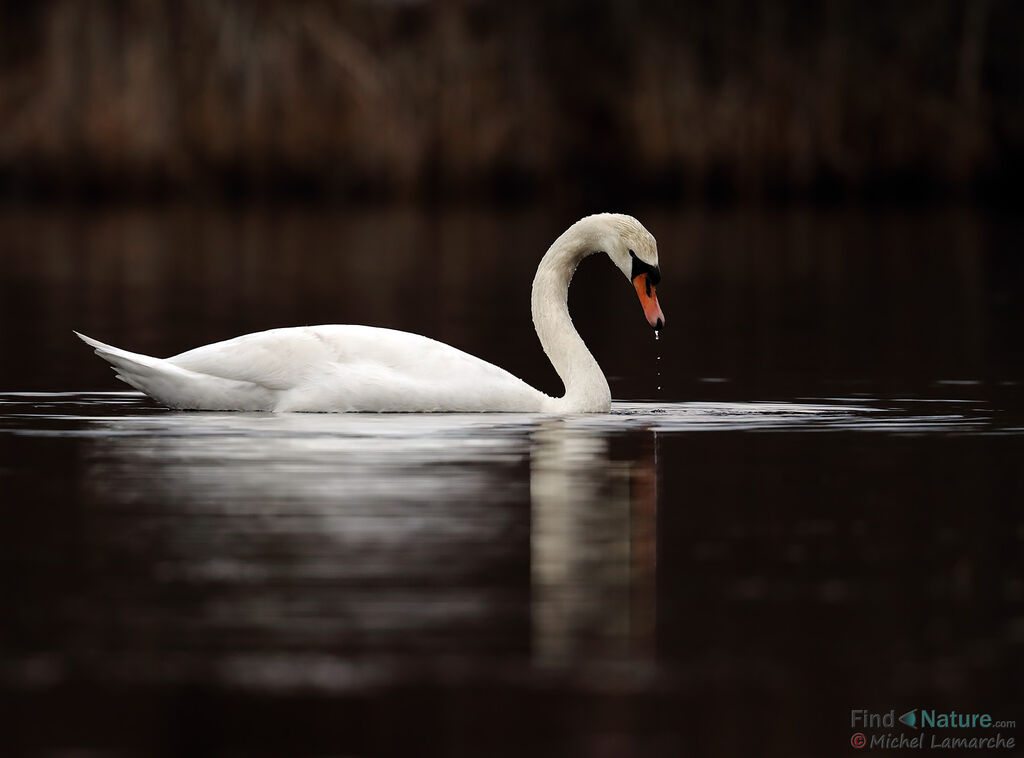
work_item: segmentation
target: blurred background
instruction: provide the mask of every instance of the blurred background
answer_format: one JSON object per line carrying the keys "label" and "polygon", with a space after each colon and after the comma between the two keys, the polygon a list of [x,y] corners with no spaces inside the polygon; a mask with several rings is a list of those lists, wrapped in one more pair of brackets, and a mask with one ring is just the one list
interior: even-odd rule
{"label": "blurred background", "polygon": [[1024,15],[1014,0],[949,0],[867,4],[853,0],[734,2],[488,2],[481,0],[353,0],[348,2],[247,0],[44,0],[29,3],[6,0],[0,7],[0,193],[9,199],[261,198],[430,201],[563,199],[602,202],[628,200],[804,201],[980,199],[1007,202],[1020,196],[1018,177],[1024,162]]}
{"label": "blurred background", "polygon": [[[523,2],[471,0],[0,0],[0,715],[0,754],[14,756],[444,755],[449,756],[848,756],[850,708],[976,710],[1021,723],[1024,650],[1024,468],[1024,216],[1024,5],[1019,0]],[[605,260],[581,265],[569,295],[574,321],[610,380],[619,414],[588,418],[169,413],[142,397],[90,392],[126,389],[70,331],[161,357],[258,329],[320,323],[361,323],[420,332],[496,363],[551,394],[562,390],[532,331],[528,290],[540,255],[573,220],[598,210],[634,213],[658,239],[667,326],[656,343],[629,286]]]}

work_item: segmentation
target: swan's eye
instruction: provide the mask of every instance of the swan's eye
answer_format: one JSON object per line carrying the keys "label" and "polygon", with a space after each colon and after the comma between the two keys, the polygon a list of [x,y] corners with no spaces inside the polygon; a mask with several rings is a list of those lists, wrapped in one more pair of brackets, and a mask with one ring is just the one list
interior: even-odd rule
{"label": "swan's eye", "polygon": [[660,282],[660,271],[659,267],[648,264],[639,259],[632,250],[629,250],[632,260],[631,280],[642,274],[647,274],[648,278],[647,281],[650,286],[657,286]]}

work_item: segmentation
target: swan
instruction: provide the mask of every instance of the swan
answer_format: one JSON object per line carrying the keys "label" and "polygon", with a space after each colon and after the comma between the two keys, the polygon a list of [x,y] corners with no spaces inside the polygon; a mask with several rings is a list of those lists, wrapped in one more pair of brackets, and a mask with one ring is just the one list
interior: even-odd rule
{"label": "swan", "polygon": [[649,325],[659,331],[666,323],[655,293],[660,277],[656,240],[636,218],[621,214],[602,213],[581,218],[557,238],[540,261],[532,286],[532,318],[540,343],[564,385],[563,397],[550,397],[505,370],[448,345],[420,335],[390,329],[356,325],[327,325],[270,329],[203,346],[163,359],[130,352],[74,332],[113,368],[118,378],[172,409],[290,412],[489,412],[604,413],[610,411],[611,393],[603,372],[574,327],[568,311],[568,286],[579,262],[593,253],[604,252],[634,285]]}

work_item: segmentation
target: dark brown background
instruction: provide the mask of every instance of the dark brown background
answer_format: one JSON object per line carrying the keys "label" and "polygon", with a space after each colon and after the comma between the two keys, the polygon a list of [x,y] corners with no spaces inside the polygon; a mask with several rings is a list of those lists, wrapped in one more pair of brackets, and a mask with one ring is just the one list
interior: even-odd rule
{"label": "dark brown background", "polygon": [[1018,177],[1024,153],[1024,63],[1019,55],[1024,16],[1014,0],[952,0],[891,3],[839,0],[810,4],[784,0],[757,2],[488,2],[468,0],[389,2],[134,0],[7,2],[0,9],[0,191],[12,198],[76,197],[313,198],[445,200],[559,198],[577,203],[680,198],[836,201],[974,198],[1003,202],[1020,196]]}

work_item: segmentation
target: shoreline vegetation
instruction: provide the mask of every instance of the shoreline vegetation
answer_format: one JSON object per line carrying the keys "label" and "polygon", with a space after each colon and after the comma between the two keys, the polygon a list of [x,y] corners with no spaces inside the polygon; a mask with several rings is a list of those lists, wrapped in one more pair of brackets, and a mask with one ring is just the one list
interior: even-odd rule
{"label": "shoreline vegetation", "polygon": [[593,202],[619,199],[789,202],[794,201],[1005,199],[1021,193],[1016,178],[1024,164],[1024,63],[1019,54],[1024,14],[1012,0],[921,1],[865,6],[854,0],[836,0],[807,7],[793,0],[767,0],[759,4],[679,2],[439,2],[219,0],[42,0],[37,3],[0,3],[0,198],[8,200],[249,197],[399,201],[583,199]]}

